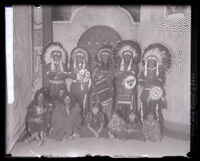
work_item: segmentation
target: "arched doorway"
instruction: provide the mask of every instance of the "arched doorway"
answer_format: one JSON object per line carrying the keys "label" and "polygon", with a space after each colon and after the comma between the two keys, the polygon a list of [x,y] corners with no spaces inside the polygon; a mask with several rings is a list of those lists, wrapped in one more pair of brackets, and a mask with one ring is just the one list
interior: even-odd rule
{"label": "arched doorway", "polygon": [[121,40],[121,36],[112,28],[108,26],[100,25],[96,26],[94,26],[88,29],[83,33],[79,39],[78,44],[79,48],[80,47],[86,48],[89,53],[93,61],[92,65],[93,63],[94,65],[94,60],[95,56],[99,49],[100,48],[104,45],[110,45],[114,48],[116,47],[117,43],[119,43]]}
{"label": "arched doorway", "polygon": [[[119,6],[115,5],[113,6],[86,6],[76,7],[72,13],[70,20],[66,21],[54,21],[52,22],[53,26],[53,41],[57,41],[63,44],[64,48],[67,50],[69,58],[70,56],[72,51],[77,44],[83,44],[78,42],[83,41],[81,40],[84,34],[84,32],[87,36],[86,32],[90,32],[90,30],[96,30],[97,26],[105,26],[102,28],[109,28],[112,30],[114,30],[117,35],[121,35],[119,37],[123,40],[137,40],[137,33],[138,23],[134,21],[130,13],[125,9]],[[107,35],[105,33],[105,31],[103,35]],[[99,27],[97,28],[101,28],[103,27]]]}

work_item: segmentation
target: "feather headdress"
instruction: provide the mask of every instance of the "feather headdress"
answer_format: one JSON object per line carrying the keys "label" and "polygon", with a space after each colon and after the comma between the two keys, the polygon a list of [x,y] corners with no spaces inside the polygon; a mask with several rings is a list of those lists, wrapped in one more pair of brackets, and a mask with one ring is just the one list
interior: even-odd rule
{"label": "feather headdress", "polygon": [[97,61],[100,62],[101,62],[102,57],[101,57],[103,53],[108,54],[113,62],[113,58],[114,50],[111,46],[107,45],[103,45],[105,46],[102,46],[99,50],[96,55],[97,57]]}
{"label": "feather headdress", "polygon": [[79,47],[77,47],[73,49],[71,55],[71,59],[74,60],[76,59],[74,58],[78,55],[83,55],[84,57],[85,62],[88,62],[88,53],[86,49]]}
{"label": "feather headdress", "polygon": [[149,59],[153,59],[156,60],[157,64],[157,71],[158,69],[159,68],[165,71],[168,71],[171,66],[171,55],[168,48],[163,45],[159,43],[155,43],[150,45],[144,50],[143,59],[143,66],[144,64],[146,69],[147,67],[147,63]]}
{"label": "feather headdress", "polygon": [[45,62],[46,65],[52,62],[53,55],[56,53],[60,53],[59,54],[61,58],[62,63],[64,63],[65,64],[67,60],[67,53],[65,49],[64,48],[61,43],[57,42],[52,42],[48,44],[47,44],[45,48],[43,50],[42,58]]}
{"label": "feather headdress", "polygon": [[71,57],[71,61],[74,65],[74,68],[76,68],[76,58],[78,55],[82,55],[84,58],[84,67],[82,68],[85,68],[85,64],[88,63],[89,58],[88,51],[85,49],[81,47],[76,47],[72,50]]}
{"label": "feather headdress", "polygon": [[116,49],[117,55],[117,56],[122,58],[123,57],[125,53],[130,53],[132,57],[134,60],[134,62],[139,63],[141,58],[141,49],[138,43],[134,41],[130,40],[125,40],[121,42],[117,45]]}

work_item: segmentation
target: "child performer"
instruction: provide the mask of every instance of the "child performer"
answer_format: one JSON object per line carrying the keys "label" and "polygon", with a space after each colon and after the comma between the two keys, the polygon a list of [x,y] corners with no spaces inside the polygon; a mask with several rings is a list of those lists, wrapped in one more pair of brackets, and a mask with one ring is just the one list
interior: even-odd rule
{"label": "child performer", "polygon": [[114,111],[108,125],[108,134],[110,138],[116,138],[121,139],[122,137],[122,131],[124,130],[125,124],[124,120],[122,119],[116,111]]}
{"label": "child performer", "polygon": [[160,141],[161,139],[161,131],[159,122],[155,119],[154,114],[151,112],[149,112],[147,116],[147,118],[145,121],[144,119],[143,128],[142,130],[144,135],[146,139],[146,140],[153,141]]}
{"label": "child performer", "polygon": [[145,138],[142,132],[142,125],[138,117],[134,111],[133,111],[129,114],[128,123],[126,126],[126,127],[123,132],[123,138],[128,140],[129,139],[134,139],[138,140],[145,141]]}
{"label": "child performer", "polygon": [[102,137],[106,137],[106,129],[104,127],[105,122],[104,118],[104,114],[100,111],[100,104],[95,104],[92,108],[90,112],[87,115],[85,121],[85,126],[82,127],[81,133],[82,137],[93,137],[97,138]]}

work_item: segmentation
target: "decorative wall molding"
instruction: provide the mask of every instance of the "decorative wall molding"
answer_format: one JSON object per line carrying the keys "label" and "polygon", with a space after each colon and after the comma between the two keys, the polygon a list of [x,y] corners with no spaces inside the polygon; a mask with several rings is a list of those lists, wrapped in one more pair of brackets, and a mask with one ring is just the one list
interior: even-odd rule
{"label": "decorative wall molding", "polygon": [[[52,21],[52,23],[65,24],[71,24],[76,16],[76,15],[80,14],[78,13],[82,11],[81,10],[87,9],[88,11],[89,8],[93,8],[91,6],[87,7],[89,6],[80,6],[79,8],[75,9],[72,13],[72,15],[69,21]],[[130,13],[124,8],[119,6],[113,6],[116,7],[125,13],[126,13],[126,14],[129,18],[133,26],[134,25],[139,25],[140,23],[139,22],[135,22],[132,17]]]}
{"label": "decorative wall molding", "polygon": [[123,40],[127,39],[136,41],[137,37],[136,35],[138,24],[139,23],[133,23],[133,21],[131,15],[126,10],[121,7],[117,6],[110,6],[109,8],[105,8],[88,6],[81,6],[83,7],[76,8],[73,13],[71,19],[68,21],[54,21],[52,22],[53,26],[53,41],[57,41],[61,42],[67,51],[69,57],[72,50],[77,44],[82,34],[88,29],[92,27],[100,25],[107,26],[112,28],[117,32],[118,32],[122,39]]}

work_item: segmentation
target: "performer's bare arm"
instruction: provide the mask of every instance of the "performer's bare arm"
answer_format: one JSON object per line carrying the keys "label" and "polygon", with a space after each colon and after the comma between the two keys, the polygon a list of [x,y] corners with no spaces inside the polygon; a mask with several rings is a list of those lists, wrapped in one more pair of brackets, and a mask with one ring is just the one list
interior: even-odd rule
{"label": "performer's bare arm", "polygon": [[90,125],[90,123],[88,123],[87,126],[89,129],[89,130],[93,132],[96,137],[96,132]]}

